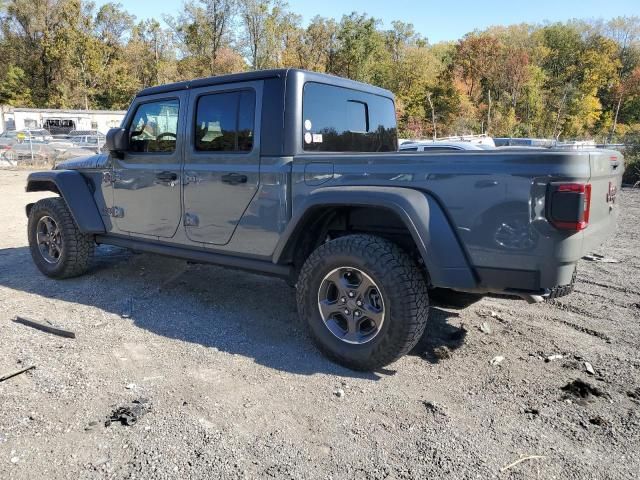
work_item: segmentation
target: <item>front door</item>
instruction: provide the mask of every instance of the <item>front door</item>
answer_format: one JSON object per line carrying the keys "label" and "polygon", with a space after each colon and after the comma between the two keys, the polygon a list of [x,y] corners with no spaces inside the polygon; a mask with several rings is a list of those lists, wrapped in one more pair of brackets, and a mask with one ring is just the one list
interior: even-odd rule
{"label": "front door", "polygon": [[126,232],[164,238],[169,238],[174,236],[181,219],[181,184],[180,173],[182,157],[183,136],[180,132],[182,125],[187,96],[185,92],[174,92],[169,95],[143,97],[136,100],[131,109],[133,113],[127,117],[125,124],[129,134],[129,149],[119,158],[114,158],[114,205],[112,214],[119,229]]}
{"label": "front door", "polygon": [[229,242],[239,222],[258,189],[260,178],[259,131],[262,82],[246,82],[236,85],[212,86],[192,90],[189,97],[190,109],[194,114],[190,116],[187,135],[189,142],[185,152],[184,174],[184,219],[187,236],[194,241],[217,245],[223,245]]}

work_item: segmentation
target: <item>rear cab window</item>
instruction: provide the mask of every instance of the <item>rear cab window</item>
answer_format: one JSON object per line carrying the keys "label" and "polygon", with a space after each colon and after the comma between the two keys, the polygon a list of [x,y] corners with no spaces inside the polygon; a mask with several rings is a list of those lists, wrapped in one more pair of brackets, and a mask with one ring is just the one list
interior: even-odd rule
{"label": "rear cab window", "polygon": [[394,103],[392,99],[374,94],[331,85],[313,82],[307,82],[304,87],[303,96],[303,123],[302,142],[304,151],[311,152],[388,152],[397,150],[397,135]]}

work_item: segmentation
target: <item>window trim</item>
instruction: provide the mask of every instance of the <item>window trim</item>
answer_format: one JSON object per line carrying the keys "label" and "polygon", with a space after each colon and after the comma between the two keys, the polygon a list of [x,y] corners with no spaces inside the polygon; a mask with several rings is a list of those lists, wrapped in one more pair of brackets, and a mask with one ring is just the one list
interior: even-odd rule
{"label": "window trim", "polygon": [[182,103],[179,97],[175,96],[167,97],[149,99],[145,101],[142,101],[136,104],[133,113],[127,123],[126,129],[129,136],[128,143],[130,143],[131,126],[134,120],[138,110],[141,106],[153,103],[163,102],[169,100],[174,100],[178,102],[178,120],[176,138],[176,143],[173,151],[169,152],[133,152],[127,149],[125,153],[128,156],[170,156],[174,155],[179,151],[178,140],[180,137],[180,118]]}
{"label": "window trim", "polygon": [[[244,87],[235,87],[228,89],[224,89],[202,92],[196,95],[192,102],[193,108],[191,122],[191,126],[189,134],[190,140],[190,155],[206,156],[211,155],[243,155],[248,156],[254,153],[256,146],[256,123],[256,114],[258,110],[258,94],[256,90],[253,86],[246,86]],[[240,93],[244,91],[248,91],[252,92],[254,97],[253,128],[253,140],[251,150],[234,150],[230,151],[200,150],[196,149],[196,138],[195,138],[197,122],[198,104],[202,97],[222,94],[235,93]],[[240,106],[239,100],[236,110],[236,145],[237,143],[237,130],[239,118]]]}

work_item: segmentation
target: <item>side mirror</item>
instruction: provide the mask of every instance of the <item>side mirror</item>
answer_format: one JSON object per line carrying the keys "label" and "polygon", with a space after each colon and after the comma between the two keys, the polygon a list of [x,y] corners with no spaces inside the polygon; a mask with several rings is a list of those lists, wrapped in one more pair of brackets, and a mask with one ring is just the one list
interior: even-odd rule
{"label": "side mirror", "polygon": [[108,131],[106,136],[105,149],[110,152],[115,153],[120,153],[125,152],[128,148],[128,131],[123,128],[113,128]]}

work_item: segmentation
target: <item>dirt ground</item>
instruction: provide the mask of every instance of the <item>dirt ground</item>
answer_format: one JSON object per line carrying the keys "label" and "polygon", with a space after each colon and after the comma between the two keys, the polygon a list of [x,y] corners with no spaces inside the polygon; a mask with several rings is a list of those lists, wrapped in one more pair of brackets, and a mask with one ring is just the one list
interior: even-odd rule
{"label": "dirt ground", "polygon": [[[0,383],[0,478],[390,478],[636,479],[640,470],[640,191],[624,190],[619,197],[623,210],[617,236],[596,252],[621,262],[581,261],[575,293],[552,303],[532,305],[516,300],[489,298],[460,311],[432,307],[429,328],[415,351],[379,374],[360,374],[332,364],[314,349],[296,315],[293,291],[282,281],[102,246],[90,275],[63,281],[48,280],[35,269],[27,247],[24,205],[39,195],[24,193],[26,172],[0,170],[0,375],[33,365],[36,369]],[[58,337],[10,321],[18,314],[76,332],[75,340]],[[129,408],[138,417],[134,425],[104,422],[119,407]],[[561,388],[577,379],[588,383],[565,391]],[[592,365],[594,374],[586,372],[585,361]],[[497,355],[505,360],[490,364]],[[549,355],[563,356],[546,362]]]}

